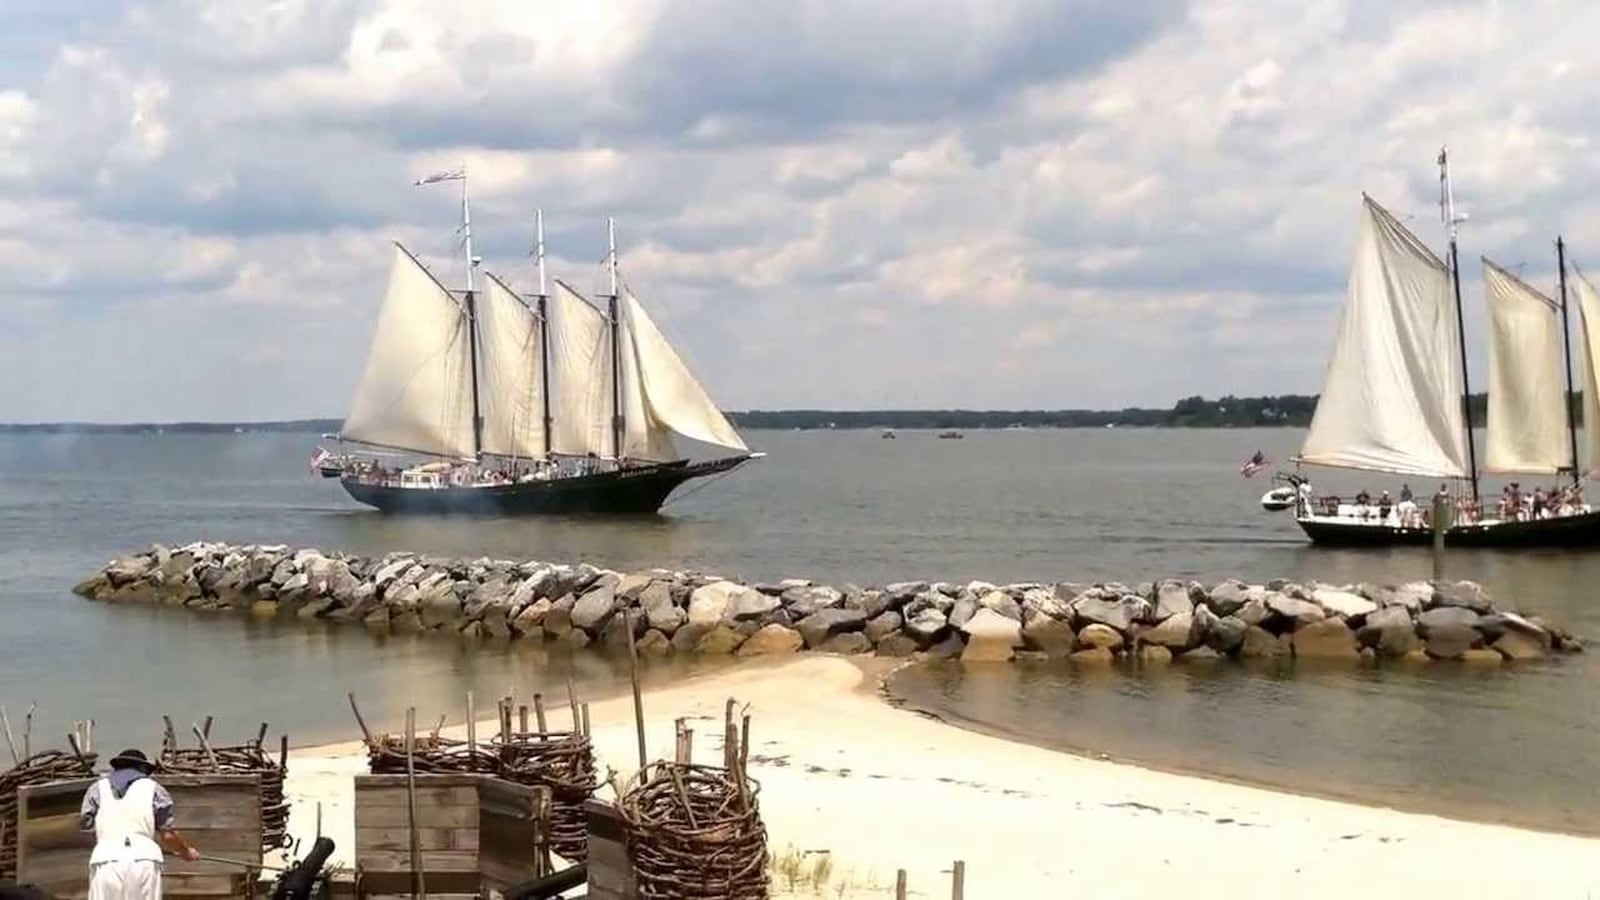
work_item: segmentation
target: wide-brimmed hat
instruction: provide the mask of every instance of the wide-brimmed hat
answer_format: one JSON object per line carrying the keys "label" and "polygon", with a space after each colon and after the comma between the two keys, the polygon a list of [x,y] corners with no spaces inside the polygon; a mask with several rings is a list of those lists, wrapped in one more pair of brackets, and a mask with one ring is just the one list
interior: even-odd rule
{"label": "wide-brimmed hat", "polygon": [[135,769],[148,774],[153,770],[153,765],[139,749],[125,749],[110,759],[109,764],[113,770],[124,769]]}

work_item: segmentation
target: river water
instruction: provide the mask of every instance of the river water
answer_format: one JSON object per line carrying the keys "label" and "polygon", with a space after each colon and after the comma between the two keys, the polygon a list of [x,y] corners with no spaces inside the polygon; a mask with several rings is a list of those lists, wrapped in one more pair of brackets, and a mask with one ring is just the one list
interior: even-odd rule
{"label": "river water", "polygon": [[[571,658],[520,645],[497,650],[426,638],[373,639],[363,631],[87,603],[68,590],[111,557],[158,542],[174,545],[198,539],[283,543],[370,554],[402,549],[457,555],[590,561],[615,568],[682,567],[753,579],[793,576],[862,584],[909,579],[1144,581],[1162,577],[1398,581],[1429,576],[1425,550],[1334,551],[1309,547],[1287,514],[1267,514],[1256,505],[1267,479],[1241,480],[1236,467],[1256,449],[1286,460],[1304,435],[1296,430],[1101,430],[969,432],[960,442],[909,431],[885,441],[875,432],[753,432],[748,439],[771,456],[682,498],[655,520],[412,519],[381,517],[349,501],[336,483],[308,476],[312,435],[0,436],[0,697],[19,731],[21,710],[38,701],[37,740],[55,745],[72,719],[95,718],[99,744],[154,744],[163,712],[182,725],[215,714],[222,740],[243,738],[264,718],[299,743],[356,737],[344,694],[354,690],[376,727],[396,728],[408,704],[425,720],[447,713],[459,721],[465,690],[489,699],[515,687],[564,695],[569,675],[585,697],[623,689],[623,667],[587,653]],[[1067,665],[933,666],[904,670],[891,688],[914,706],[1034,741],[1248,781],[1549,828],[1600,833],[1600,693],[1600,657],[1590,654],[1487,672],[1440,665],[1420,669],[1255,671],[1229,665],[1206,673],[1179,666],[1157,673],[1079,673]],[[1600,637],[1600,552],[1450,551],[1448,575],[1484,581],[1496,598]],[[1398,490],[1400,484],[1318,472],[1324,491]],[[648,673],[663,680],[717,663],[676,661]]]}

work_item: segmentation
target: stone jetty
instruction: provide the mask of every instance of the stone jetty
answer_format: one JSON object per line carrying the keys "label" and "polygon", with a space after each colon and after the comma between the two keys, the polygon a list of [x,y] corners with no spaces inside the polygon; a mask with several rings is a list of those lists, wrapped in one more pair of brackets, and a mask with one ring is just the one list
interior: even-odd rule
{"label": "stone jetty", "polygon": [[1474,582],[1336,585],[1228,580],[1211,586],[1172,578],[1137,584],[900,582],[879,587],[831,586],[800,579],[750,584],[699,573],[661,570],[621,573],[589,565],[483,559],[447,559],[403,552],[372,558],[277,546],[196,543],[174,549],[159,546],[112,562],[74,589],[84,597],[111,603],[141,603],[355,624],[383,633],[439,632],[469,639],[550,641],[574,647],[626,648],[630,621],[640,652],[763,655],[802,651],[992,661],[1065,657],[1082,664],[1108,664],[1120,659],[1143,665],[1224,660],[1453,660],[1495,665],[1581,650],[1581,641],[1557,625],[1500,607]]}

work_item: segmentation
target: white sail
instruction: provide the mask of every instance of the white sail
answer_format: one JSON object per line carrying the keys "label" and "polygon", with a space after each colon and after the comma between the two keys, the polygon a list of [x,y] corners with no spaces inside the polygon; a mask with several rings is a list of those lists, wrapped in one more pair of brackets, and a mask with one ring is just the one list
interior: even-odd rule
{"label": "white sail", "polygon": [[1499,473],[1553,474],[1572,465],[1565,401],[1564,351],[1559,306],[1547,297],[1487,259],[1483,259],[1485,296],[1490,315],[1489,344],[1490,377],[1488,399],[1486,470]]}
{"label": "white sail", "polygon": [[476,307],[480,339],[480,402],[484,419],[482,436],[484,453],[514,457],[543,457],[545,450],[541,372],[541,324],[535,314],[508,286],[491,274],[485,280],[485,288],[478,294]]}
{"label": "white sail", "polygon": [[552,408],[552,450],[559,454],[578,456],[594,453],[598,456],[611,456],[608,325],[603,315],[566,284],[557,279],[555,289],[547,300]]}
{"label": "white sail", "polygon": [[[627,335],[632,345],[638,388],[637,392],[650,429],[669,430],[690,439],[739,451],[748,451],[746,445],[631,292],[624,287],[621,298]],[[659,442],[660,438],[647,434],[647,440]],[[630,423],[630,443],[634,432]]]}
{"label": "white sail", "polygon": [[1582,352],[1581,368],[1583,376],[1583,432],[1585,439],[1584,471],[1591,473],[1600,468],[1600,355],[1600,290],[1580,272],[1574,271],[1575,277],[1569,282],[1578,298],[1582,327],[1579,332],[1581,338]]}
{"label": "white sail", "polygon": [[1364,196],[1363,213],[1341,323],[1320,400],[1299,458],[1308,463],[1424,476],[1461,477],[1467,474],[1459,330],[1452,302],[1449,269],[1414,235],[1377,203]]}
{"label": "white sail", "polygon": [[340,434],[341,439],[434,455],[472,459],[474,452],[469,320],[462,305],[408,252],[397,243],[387,291],[362,375]]}
{"label": "white sail", "polygon": [[618,301],[623,310],[620,329],[621,349],[619,356],[621,371],[620,397],[623,410],[623,443],[622,454],[626,459],[661,462],[679,458],[671,430],[656,414],[650,401],[649,379],[650,374],[640,353],[639,329],[640,321],[632,313],[626,295]]}

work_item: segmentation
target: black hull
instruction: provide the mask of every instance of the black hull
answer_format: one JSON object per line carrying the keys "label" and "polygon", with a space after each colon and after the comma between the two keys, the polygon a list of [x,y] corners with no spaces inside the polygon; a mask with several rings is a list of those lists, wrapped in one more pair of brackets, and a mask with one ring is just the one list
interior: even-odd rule
{"label": "black hull", "polygon": [[[1445,532],[1445,545],[1453,547],[1600,547],[1600,510],[1582,514],[1527,521],[1507,522],[1452,527]],[[1431,545],[1433,538],[1432,529],[1353,523],[1301,517],[1297,522],[1314,544],[1336,546],[1386,546]]]}
{"label": "black hull", "polygon": [[697,463],[680,461],[550,480],[500,485],[430,489],[405,488],[364,482],[354,477],[341,477],[341,483],[353,499],[389,514],[455,514],[505,516],[584,514],[590,513],[647,515],[657,513],[672,491],[689,480],[730,471],[753,457],[739,456]]}

